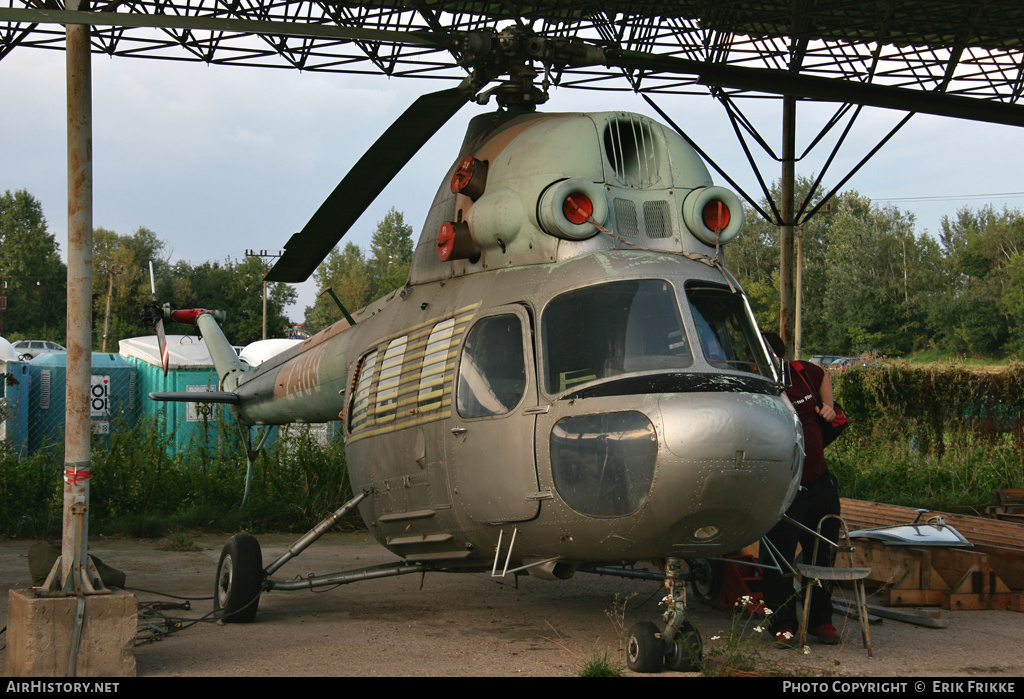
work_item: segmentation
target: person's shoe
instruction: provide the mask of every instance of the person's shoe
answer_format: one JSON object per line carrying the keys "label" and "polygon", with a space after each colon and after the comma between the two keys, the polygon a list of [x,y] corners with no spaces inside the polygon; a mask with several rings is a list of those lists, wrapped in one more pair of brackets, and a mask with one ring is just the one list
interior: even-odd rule
{"label": "person's shoe", "polygon": [[796,637],[792,630],[787,628],[783,628],[775,632],[774,639],[777,646],[788,648],[795,648],[797,641]]}
{"label": "person's shoe", "polygon": [[826,645],[838,645],[841,641],[839,634],[833,625],[830,623],[811,629],[811,633],[816,636],[819,642]]}

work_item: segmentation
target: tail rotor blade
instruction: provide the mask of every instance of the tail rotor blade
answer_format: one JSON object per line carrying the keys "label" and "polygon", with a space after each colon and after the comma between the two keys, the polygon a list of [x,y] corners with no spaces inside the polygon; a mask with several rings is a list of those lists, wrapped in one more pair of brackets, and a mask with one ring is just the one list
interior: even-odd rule
{"label": "tail rotor blade", "polygon": [[164,330],[163,320],[159,319],[156,323],[156,332],[160,353],[164,378],[167,376],[169,368],[169,351]]}
{"label": "tail rotor blade", "polygon": [[169,368],[169,351],[166,340],[163,319],[163,310],[158,303],[155,288],[155,279],[152,261],[149,261],[149,267],[151,286],[151,308],[146,312],[151,314],[155,329],[164,377],[167,376]]}
{"label": "tail rotor blade", "polygon": [[472,98],[474,91],[468,80],[458,87],[431,93],[419,97],[376,141],[342,180],[301,231],[293,235],[285,246],[285,252],[266,276],[266,281],[295,283],[305,281],[373,201],[423,145]]}

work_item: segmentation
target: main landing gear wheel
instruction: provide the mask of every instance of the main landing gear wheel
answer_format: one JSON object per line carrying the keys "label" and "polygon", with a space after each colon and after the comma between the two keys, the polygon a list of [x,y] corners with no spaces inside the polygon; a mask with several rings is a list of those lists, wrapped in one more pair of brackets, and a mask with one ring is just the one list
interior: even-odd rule
{"label": "main landing gear wheel", "polygon": [[626,654],[627,667],[632,671],[640,673],[651,673],[660,672],[664,665],[665,653],[665,647],[658,626],[650,621],[643,621],[635,623],[630,631],[627,641]]}
{"label": "main landing gear wheel", "polygon": [[702,662],[702,641],[698,630],[688,621],[684,621],[679,629],[675,632],[674,639],[670,642],[665,642],[664,664],[666,669],[679,672],[697,672],[701,670]]}
{"label": "main landing gear wheel", "polygon": [[262,554],[258,541],[250,534],[243,532],[231,537],[222,550],[217,569],[214,602],[214,611],[223,612],[222,620],[226,623],[252,623],[255,619],[265,578],[262,562]]}
{"label": "main landing gear wheel", "polygon": [[696,559],[689,559],[687,564],[694,575],[692,582],[692,587],[694,594],[701,602],[710,606],[715,606],[722,591],[725,574],[725,563],[718,560]]}

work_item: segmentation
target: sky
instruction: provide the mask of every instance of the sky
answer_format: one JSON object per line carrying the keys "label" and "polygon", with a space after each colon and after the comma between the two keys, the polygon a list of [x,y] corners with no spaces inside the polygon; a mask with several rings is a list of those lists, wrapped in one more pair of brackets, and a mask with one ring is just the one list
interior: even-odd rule
{"label": "sky", "polygon": [[[164,254],[172,261],[241,260],[249,249],[276,253],[299,230],[363,152],[418,95],[454,85],[434,80],[332,74],[93,56],[93,111],[94,225],[127,235],[144,226],[168,243]],[[914,213],[918,232],[938,233],[942,219],[965,207],[1024,208],[1024,129],[923,115],[917,115],[845,185],[878,203]],[[22,48],[0,61],[0,192],[25,189],[41,202],[49,228],[67,255],[66,104],[64,52]],[[372,231],[392,206],[402,212],[417,238],[433,197],[456,156],[469,118],[495,108],[467,104],[414,158],[352,228],[343,242],[354,242],[368,252]],[[657,97],[658,105],[745,189],[760,198],[756,180],[720,104],[708,96]],[[823,184],[831,188],[904,116],[888,110],[866,109]],[[555,88],[543,111],[634,111],[658,117],[641,97],[628,92],[597,92]],[[775,149],[779,147],[781,106],[777,100],[747,100],[744,107]],[[835,107],[801,103],[797,119],[798,152],[803,149]],[[305,307],[316,299],[313,279],[297,286],[299,302],[288,309],[292,320],[301,322]],[[827,150],[816,150],[797,165],[798,176],[820,173]],[[780,167],[763,156],[759,163],[769,180],[779,178]],[[726,184],[714,171],[715,184]]]}

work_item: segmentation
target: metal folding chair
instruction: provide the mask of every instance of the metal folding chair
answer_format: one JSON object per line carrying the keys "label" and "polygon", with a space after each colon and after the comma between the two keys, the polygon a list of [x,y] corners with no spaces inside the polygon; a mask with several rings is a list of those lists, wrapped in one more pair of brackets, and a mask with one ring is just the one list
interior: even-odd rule
{"label": "metal folding chair", "polygon": [[[796,567],[805,580],[838,582],[843,581],[852,582],[856,599],[855,603],[864,646],[871,658],[871,650],[864,579],[870,575],[871,568],[854,567],[853,555],[855,548],[851,545],[848,528],[844,520],[840,515],[830,514],[822,518],[818,523],[811,561],[818,561],[818,548],[822,540],[835,549],[837,554],[844,553],[848,555],[848,567],[821,566],[798,563]],[[810,605],[814,584],[806,584],[803,611],[800,627],[798,643],[801,648],[805,642]],[[837,519],[839,523],[839,534],[836,542],[831,542],[821,534],[823,522],[831,518]]]}

